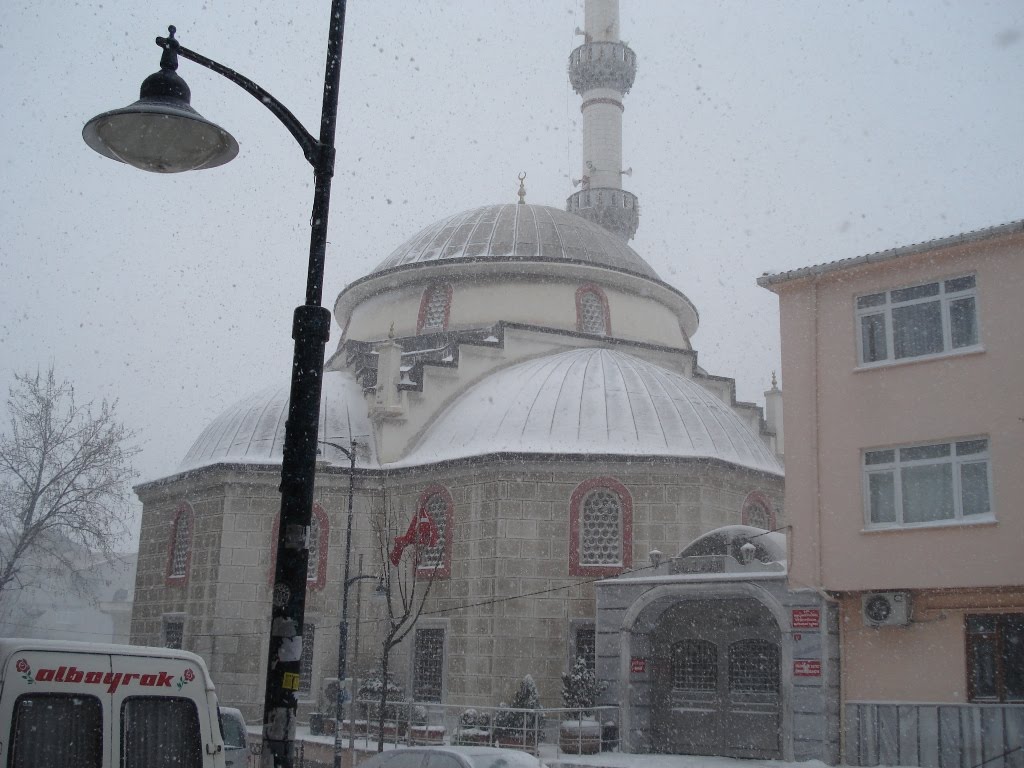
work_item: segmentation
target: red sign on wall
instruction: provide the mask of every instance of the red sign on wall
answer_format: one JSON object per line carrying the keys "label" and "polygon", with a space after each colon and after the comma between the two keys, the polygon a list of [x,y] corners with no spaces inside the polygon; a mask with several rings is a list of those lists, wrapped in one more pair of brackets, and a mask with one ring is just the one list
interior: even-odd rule
{"label": "red sign on wall", "polygon": [[821,661],[813,659],[798,659],[794,660],[793,669],[794,676],[809,677],[821,677]]}
{"label": "red sign on wall", "polygon": [[630,667],[631,673],[636,674],[645,673],[647,660],[646,658],[632,657]]}
{"label": "red sign on wall", "polygon": [[792,628],[799,629],[816,629],[820,628],[820,609],[793,609],[791,613],[791,622]]}

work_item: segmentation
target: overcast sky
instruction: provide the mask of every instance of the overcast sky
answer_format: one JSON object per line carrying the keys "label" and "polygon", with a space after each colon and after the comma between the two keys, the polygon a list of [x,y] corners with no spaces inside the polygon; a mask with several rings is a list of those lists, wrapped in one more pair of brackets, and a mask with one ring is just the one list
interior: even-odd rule
{"label": "overcast sky", "polygon": [[[330,2],[251,0],[4,0],[0,5],[0,57],[4,102],[0,133],[0,380],[52,363],[87,399],[117,399],[122,417],[138,434],[140,477],[169,475],[206,424],[238,398],[268,385],[288,382],[291,312],[304,299],[312,173],[290,135],[255,99],[208,70],[183,60],[179,72],[192,88],[192,106],[233,133],[242,148],[236,161],[217,169],[165,177],[143,173],[98,156],[81,141],[81,127],[94,114],[134,102],[142,79],[158,68],[160,52],[152,40],[174,23],[182,44],[242,72],[275,94],[317,135]],[[702,326],[693,341],[702,365],[714,374],[736,377],[740,399],[759,401],[779,360],[777,301],[754,283],[758,275],[909,244],[1024,217],[1024,1],[810,2],[621,0],[621,34],[639,56],[637,81],[625,100],[623,161],[635,171],[624,186],[641,198],[641,224],[632,246],[700,309]],[[342,67],[341,107],[324,298],[328,307],[345,284],[364,275],[406,239],[437,219],[483,204],[516,201],[518,173],[526,171],[527,201],[561,207],[580,173],[580,101],[567,82],[566,62],[582,23],[582,0],[350,0]]]}

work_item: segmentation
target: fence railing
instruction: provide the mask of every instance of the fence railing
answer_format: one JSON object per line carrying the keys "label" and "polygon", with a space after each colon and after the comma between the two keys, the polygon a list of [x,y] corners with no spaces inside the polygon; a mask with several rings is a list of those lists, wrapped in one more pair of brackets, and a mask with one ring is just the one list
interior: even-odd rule
{"label": "fence railing", "polygon": [[[603,706],[586,709],[556,708],[522,709],[503,707],[474,707],[428,702],[388,702],[381,727],[380,703],[374,700],[357,700],[351,709],[357,717],[341,722],[342,736],[357,748],[371,747],[379,742],[382,729],[385,744],[400,745],[444,744],[498,746],[520,749],[537,754],[542,746],[550,746],[554,753],[591,754],[603,751],[617,751],[620,743],[620,712],[617,706]],[[334,721],[322,721],[323,732],[331,732],[336,726]]]}

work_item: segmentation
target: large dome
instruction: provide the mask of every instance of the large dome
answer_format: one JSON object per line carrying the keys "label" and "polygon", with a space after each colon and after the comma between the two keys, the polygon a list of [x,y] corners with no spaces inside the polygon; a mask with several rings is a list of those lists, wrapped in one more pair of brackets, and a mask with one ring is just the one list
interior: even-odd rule
{"label": "large dome", "polygon": [[410,454],[398,464],[413,465],[498,453],[708,458],[781,476],[784,468],[767,444],[726,404],[686,376],[613,349],[582,348],[521,362],[487,376],[454,400],[427,429]]}
{"label": "large dome", "polygon": [[[289,385],[260,391],[236,403],[211,422],[188,451],[178,468],[182,471],[219,463],[244,463],[281,464],[289,395]],[[360,464],[375,463],[372,459],[373,441],[367,437],[372,434],[361,388],[352,376],[345,372],[324,371],[318,434],[320,439],[347,445],[351,435],[371,451],[371,461],[360,457]],[[323,459],[347,464],[347,460],[336,450],[324,446]]]}
{"label": "large dome", "polygon": [[607,230],[578,216],[553,207],[524,204],[498,204],[477,208],[448,217],[428,226],[399,247],[372,272],[377,273],[408,265],[446,260],[483,261],[559,261],[602,266],[660,280],[658,274],[631,248]]}

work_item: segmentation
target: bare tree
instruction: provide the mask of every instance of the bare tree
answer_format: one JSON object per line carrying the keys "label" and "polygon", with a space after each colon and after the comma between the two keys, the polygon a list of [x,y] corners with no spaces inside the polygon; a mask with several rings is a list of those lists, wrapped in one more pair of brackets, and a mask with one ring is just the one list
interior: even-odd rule
{"label": "bare tree", "polygon": [[0,596],[47,576],[79,590],[84,585],[78,574],[83,552],[101,552],[108,558],[127,528],[129,483],[133,476],[131,460],[138,449],[126,445],[134,436],[115,418],[116,403],[77,405],[73,386],[67,380],[58,382],[52,367],[44,374],[16,374],[7,402],[9,422],[0,439]]}
{"label": "bare tree", "polygon": [[[378,711],[378,753],[384,749],[384,729],[389,692],[388,675],[391,650],[403,641],[412,630],[422,613],[439,567],[438,552],[443,552],[444,542],[425,508],[416,509],[404,535],[400,535],[403,521],[391,506],[385,488],[381,513],[374,517],[372,524],[383,568],[383,583],[387,614],[384,620],[380,665],[381,677],[380,705]],[[441,535],[450,537],[451,531],[444,531]]]}

